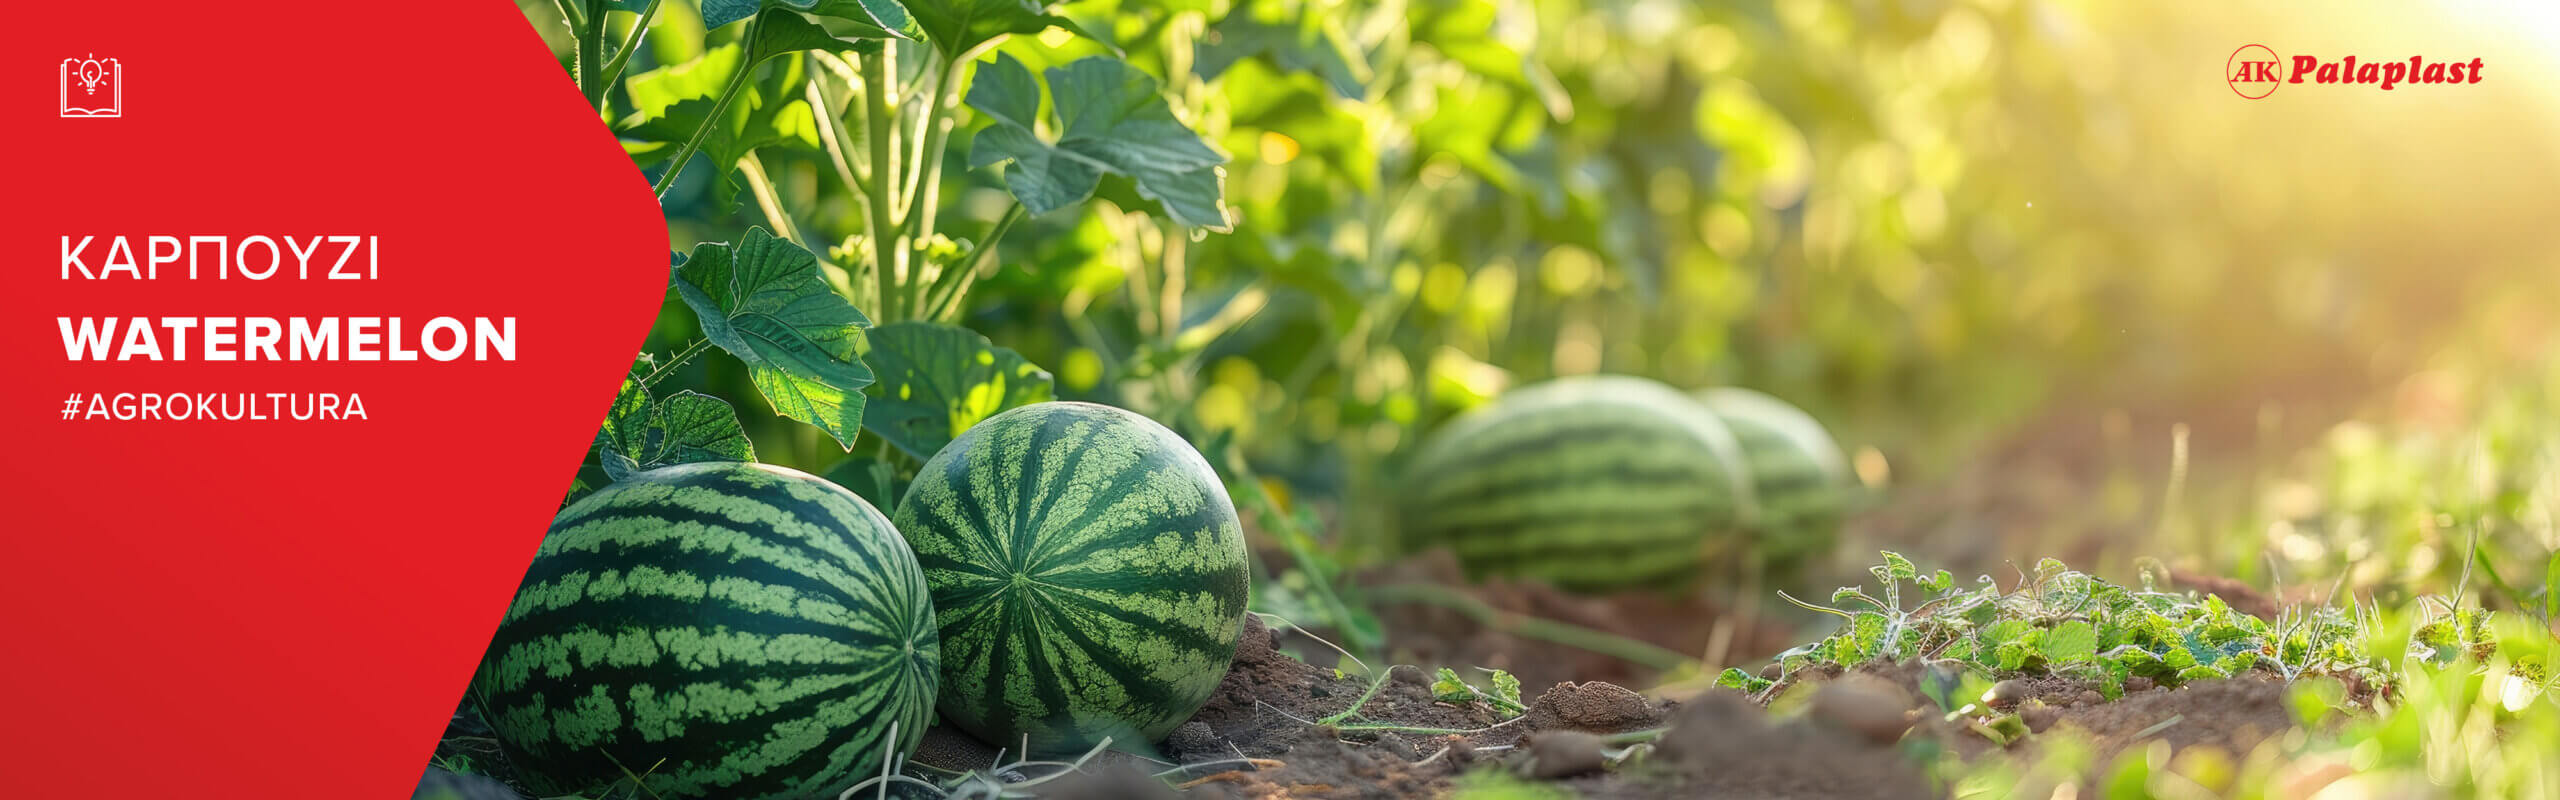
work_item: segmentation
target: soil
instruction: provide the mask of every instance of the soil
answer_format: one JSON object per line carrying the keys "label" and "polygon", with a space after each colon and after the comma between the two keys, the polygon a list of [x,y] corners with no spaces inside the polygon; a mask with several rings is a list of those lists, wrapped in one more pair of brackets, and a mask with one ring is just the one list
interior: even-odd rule
{"label": "soil", "polygon": [[[1922,668],[1916,664],[1876,665],[1842,673],[1807,671],[1759,698],[1716,689],[1675,704],[1602,681],[1556,682],[1537,694],[1524,713],[1509,717],[1480,701],[1456,705],[1435,700],[1422,670],[1400,666],[1363,702],[1372,680],[1300,661],[1282,650],[1269,628],[1249,620],[1233,666],[1206,706],[1162,744],[1095,757],[1081,771],[1041,782],[1042,796],[1072,798],[1314,798],[1356,800],[1445,796],[1469,770],[1498,769],[1597,799],[1720,797],[1806,800],[1942,797],[1908,753],[1936,750],[1973,758],[1998,757],[2004,748],[1964,726],[1943,722],[1918,691]],[[2084,736],[2104,759],[2157,739],[2175,750],[2206,745],[2240,756],[2291,726],[2284,685],[2271,679],[2202,681],[2174,690],[2138,684],[2118,702],[2104,702],[2092,687],[2065,678],[2007,682],[1995,692],[2038,734],[2008,748],[2012,756],[2031,756],[2041,737]],[[949,729],[931,730],[912,762],[944,772],[984,771],[1019,758]],[[416,796],[441,800],[514,800],[497,782],[430,768]],[[1796,692],[1812,692],[1797,712],[1771,713],[1763,704]],[[1009,784],[1040,777],[1035,766],[996,776]]]}
{"label": "soil", "polygon": [[[1550,620],[1653,644],[1674,653],[1716,661],[1771,654],[1796,644],[1800,633],[1722,598],[1729,595],[1757,598],[1767,594],[1758,588],[1721,592],[1701,588],[1684,591],[1643,590],[1597,595],[1570,594],[1539,583],[1497,579],[1469,582],[1448,552],[1420,554],[1361,578],[1362,585],[1429,584],[1467,595],[1498,614]],[[1528,637],[1447,606],[1413,601],[1380,602],[1379,613],[1391,637],[1392,656],[1405,663],[1473,666],[1510,671],[1530,688],[1566,681],[1600,681],[1637,686],[1652,685],[1655,670],[1626,660]]]}

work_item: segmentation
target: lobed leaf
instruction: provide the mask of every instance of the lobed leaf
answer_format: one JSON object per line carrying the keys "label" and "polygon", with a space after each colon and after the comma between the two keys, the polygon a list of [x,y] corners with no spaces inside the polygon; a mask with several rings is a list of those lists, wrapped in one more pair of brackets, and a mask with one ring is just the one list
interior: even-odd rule
{"label": "lobed leaf", "polygon": [[1241,59],[1260,57],[1284,74],[1316,74],[1340,98],[1356,100],[1366,97],[1367,85],[1374,77],[1364,54],[1353,44],[1341,21],[1310,4],[1301,11],[1305,19],[1274,22],[1262,20],[1242,6],[1210,27],[1208,36],[1202,37],[1195,50],[1193,72],[1203,80],[1214,81]]}
{"label": "lobed leaf", "polygon": [[1053,26],[1083,35],[1082,29],[1071,20],[1049,13],[1042,3],[1031,0],[928,0],[914,4],[908,8],[928,42],[947,58],[957,58],[991,40],[1012,34],[1035,34]]}
{"label": "lobed leaf", "polygon": [[995,122],[975,139],[969,162],[974,168],[1009,162],[1004,173],[1009,191],[1034,215],[1083,201],[1093,194],[1103,173],[1129,177],[1140,195],[1161,204],[1167,216],[1179,223],[1224,232],[1233,228],[1222,200],[1224,156],[1174,116],[1154,77],[1118,59],[1096,55],[1046,70],[1046,78],[1059,137],[1053,143],[1038,136],[1039,87],[1026,66],[1009,54],[1000,53],[994,62],[983,63],[964,101]]}
{"label": "lobed leaf", "polygon": [[[914,39],[921,35],[915,20],[906,7],[895,0],[701,0],[700,9],[705,28],[714,29],[763,13],[782,11],[804,12],[842,21],[839,28],[856,37],[871,39],[889,38]],[[771,23],[772,17],[757,22],[759,26]]]}
{"label": "lobed leaf", "polygon": [[632,474],[662,466],[708,461],[755,461],[753,448],[732,408],[725,400],[684,390],[663,400],[654,400],[638,381],[626,379],[597,435],[596,446],[602,458],[602,469],[612,480],[622,481]]}
{"label": "lobed leaf", "polygon": [[2090,622],[2079,620],[2068,620],[2045,633],[2042,648],[2047,665],[2060,665],[2090,660],[2096,656],[2098,639],[2095,627]]}
{"label": "lobed leaf", "polygon": [[[743,187],[736,179],[737,163],[751,151],[779,145],[814,151],[819,145],[817,119],[801,91],[807,78],[804,61],[791,58],[745,85],[721,114],[721,119],[704,127],[727,84],[739,69],[753,69],[768,56],[732,44],[712,49],[692,61],[636,74],[624,82],[637,111],[615,125],[635,161],[645,166],[670,156],[699,129],[705,134],[697,156],[707,161],[718,183],[712,199],[721,212],[734,210]],[[793,18],[800,25],[816,29],[789,12],[769,12]],[[819,30],[814,35],[842,43]]]}
{"label": "lobed leaf", "polygon": [[1512,674],[1500,669],[1492,669],[1489,679],[1493,687],[1491,694],[1494,698],[1515,707],[1524,707],[1521,682]]}
{"label": "lobed leaf", "polygon": [[868,320],[828,286],[814,255],[755,226],[735,246],[717,242],[698,244],[684,264],[673,271],[673,287],[699,319],[706,338],[747,364],[750,378],[778,414],[818,426],[849,451],[858,435],[866,402],[861,390],[875,380],[861,356]]}
{"label": "lobed leaf", "polygon": [[1883,551],[1881,555],[1884,561],[1881,576],[1887,580],[1916,581],[1918,577],[1918,571],[1915,565],[1906,557],[1891,551]]}
{"label": "lobed leaf", "polygon": [[1435,678],[1430,687],[1435,699],[1442,702],[1461,704],[1473,701],[1475,697],[1475,690],[1464,682],[1452,668],[1442,667],[1435,674]]}
{"label": "lobed leaf", "polygon": [[871,399],[864,426],[917,459],[928,459],[980,420],[1007,409],[1054,399],[1052,376],[1011,349],[999,347],[973,330],[942,323],[910,321],[877,327],[869,332],[870,352],[864,357],[877,380],[865,390]]}

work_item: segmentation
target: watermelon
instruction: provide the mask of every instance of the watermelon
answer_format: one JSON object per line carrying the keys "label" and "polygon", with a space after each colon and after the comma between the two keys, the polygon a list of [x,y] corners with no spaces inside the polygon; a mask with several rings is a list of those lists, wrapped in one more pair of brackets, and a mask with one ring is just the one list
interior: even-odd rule
{"label": "watermelon", "polygon": [[898,526],[915,549],[939,614],[944,656],[939,707],[947,721],[989,743],[1049,756],[1081,751],[1108,738],[1122,746],[1156,742],[1200,709],[1227,671],[1240,634],[1248,593],[1248,557],[1236,512],[1218,477],[1198,452],[1164,426],[1125,410],[1087,403],[1049,402],[1011,409],[974,425],[924,464],[897,509]]}
{"label": "watermelon", "polygon": [[1800,409],[1765,393],[1737,387],[1720,387],[1700,391],[1694,396],[1721,419],[1740,443],[1753,482],[1760,515],[1751,522],[1769,565],[1783,566],[1827,550],[1856,498],[1857,483],[1841,450],[1819,421]]}
{"label": "watermelon", "polygon": [[1697,402],[1658,382],[1624,375],[1563,378],[1521,388],[1452,420],[1426,440],[1406,466],[1398,494],[1399,541],[1408,550],[1446,546],[1471,576],[1511,576],[1545,581],[1569,590],[1594,591],[1684,584],[1699,575],[1708,557],[1740,543],[1756,503],[1739,444],[1722,422]]}
{"label": "watermelon", "polygon": [[881,770],[885,754],[910,754],[930,720],[938,673],[938,634],[922,572],[887,520],[860,497],[815,477],[775,465],[694,463],[646,471],[584,497],[557,515],[475,676],[471,694],[522,784],[539,795],[629,793],[635,775],[641,796],[730,800],[830,797]]}

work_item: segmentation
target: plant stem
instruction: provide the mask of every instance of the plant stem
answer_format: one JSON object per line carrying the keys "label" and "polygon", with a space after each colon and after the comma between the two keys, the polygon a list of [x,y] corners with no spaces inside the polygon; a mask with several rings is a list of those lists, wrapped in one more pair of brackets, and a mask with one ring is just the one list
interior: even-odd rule
{"label": "plant stem", "polygon": [[[869,193],[861,173],[866,167],[854,160],[845,144],[852,132],[844,126],[843,119],[831,112],[835,105],[823,81],[812,79],[806,84],[807,100],[826,123],[819,126],[818,132],[831,164],[857,202],[868,203]],[[823,53],[807,53],[812,61],[833,57]]]}
{"label": "plant stem", "polygon": [[652,388],[671,373],[710,347],[711,342],[707,338],[696,341],[664,363],[657,366],[641,379],[642,388]]}
{"label": "plant stem", "polygon": [[807,249],[808,244],[802,240],[788,213],[782,208],[776,187],[755,152],[751,151],[741,157],[736,166],[741,174],[747,176],[749,187],[768,222],[782,238]]}
{"label": "plant stem", "polygon": [[885,40],[880,51],[862,56],[866,117],[869,139],[866,146],[871,162],[868,229],[878,296],[873,318],[884,323],[899,319],[893,287],[902,286],[906,278],[902,248],[897,243],[898,233],[892,220],[892,194],[898,185],[892,113],[888,98],[888,83],[894,78],[885,63],[893,54],[894,43]]}
{"label": "plant stem", "polygon": [[947,71],[938,55],[928,54],[926,65],[920,68],[919,77],[929,81],[923,88],[926,93],[926,102],[919,107],[920,114],[907,134],[904,163],[909,166],[905,181],[900,185],[897,199],[899,215],[903,218],[909,216],[921,182],[928,178],[926,167],[932,164],[924,159],[945,84],[942,76]]}
{"label": "plant stem", "polygon": [[555,0],[555,6],[564,14],[564,20],[571,28],[573,33],[585,26],[587,16],[584,6],[585,0]]}
{"label": "plant stem", "polygon": [[577,80],[590,108],[601,105],[607,83],[600,79],[600,67],[607,14],[607,8],[600,2],[582,11],[583,19],[578,21],[576,37]]}
{"label": "plant stem", "polygon": [[598,88],[588,90],[590,103],[602,111],[606,94],[610,86],[626,68],[632,53],[642,41],[662,0],[650,0],[640,12],[628,35],[609,61],[604,64],[599,73]]}
{"label": "plant stem", "polygon": [[[807,99],[820,122],[818,132],[830,164],[857,204],[861,219],[869,219],[870,192],[860,174],[862,166],[852,158],[845,144],[851,135],[842,118],[831,111],[837,107],[825,87],[825,81],[816,79],[814,72],[823,66],[818,62],[834,61],[834,55],[821,52],[803,54],[812,62],[813,74],[806,87]],[[870,260],[858,263],[845,288],[847,299],[859,308],[878,310],[878,298],[865,295],[877,283],[867,272],[876,266]]]}
{"label": "plant stem", "polygon": [[1161,223],[1163,240],[1162,251],[1160,255],[1162,279],[1157,306],[1161,320],[1159,324],[1162,339],[1170,347],[1180,332],[1183,313],[1183,297],[1187,284],[1189,236],[1180,223],[1166,220]]}
{"label": "plant stem", "polygon": [[[709,115],[674,156],[673,160],[653,187],[653,192],[661,201],[689,160],[700,148],[712,128],[721,123],[727,107],[740,92],[759,62],[744,60],[716,101]],[[760,21],[759,17],[750,20],[742,41],[753,43]]]}
{"label": "plant stem", "polygon": [[[928,243],[935,230],[943,161],[952,125],[951,112],[955,104],[954,90],[968,62],[953,58],[943,68],[930,92],[925,115],[925,136],[912,169],[916,176],[912,182],[917,187],[908,194],[907,229],[918,246]],[[914,303],[920,309],[926,305],[928,288],[923,281],[916,281]]]}
{"label": "plant stem", "polygon": [[1316,720],[1318,725],[1335,725],[1355,716],[1362,707],[1366,706],[1393,677],[1394,671],[1398,665],[1390,665],[1379,673],[1368,687],[1344,710]]}
{"label": "plant stem", "polygon": [[1377,587],[1367,592],[1370,599],[1382,603],[1416,603],[1439,606],[1455,611],[1491,628],[1528,638],[1543,640],[1613,657],[1655,670],[1670,670],[1688,663],[1688,656],[1642,641],[1585,627],[1498,610],[1473,597],[1447,587],[1416,582]]}
{"label": "plant stem", "polygon": [[1027,209],[1018,202],[1013,202],[991,230],[976,246],[964,264],[953,266],[937,277],[928,294],[928,299],[922,319],[937,320],[956,311],[959,298],[963,297],[977,275],[994,255],[996,247],[1015,224],[1027,216]]}

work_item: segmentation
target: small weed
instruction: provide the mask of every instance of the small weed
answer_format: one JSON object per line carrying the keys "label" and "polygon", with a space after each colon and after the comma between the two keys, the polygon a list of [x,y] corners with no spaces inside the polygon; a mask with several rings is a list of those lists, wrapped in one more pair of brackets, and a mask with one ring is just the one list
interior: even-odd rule
{"label": "small weed", "polygon": [[[1841,627],[1827,638],[1779,654],[1780,677],[1774,680],[1727,668],[1716,684],[1752,693],[1763,692],[1808,666],[1853,667],[1867,663],[1921,660],[1932,668],[1923,690],[1952,711],[1964,704],[1954,690],[1968,676],[1990,678],[2057,676],[2087,681],[2109,699],[2120,698],[2129,679],[2146,678],[2165,686],[2265,670],[2290,681],[2313,675],[2352,676],[2379,687],[2387,674],[2366,647],[2365,622],[2358,607],[2294,609],[2272,622],[2235,611],[2217,596],[2161,591],[2149,569],[2139,587],[2120,586],[2046,558],[2015,591],[2003,592],[1988,575],[1961,587],[1945,569],[1923,574],[1902,555],[1886,551],[1873,569],[1878,587],[1841,587],[1824,606],[1780,594],[1800,606],[1841,617]],[[2454,614],[2428,637],[2466,646],[2479,621]]]}

